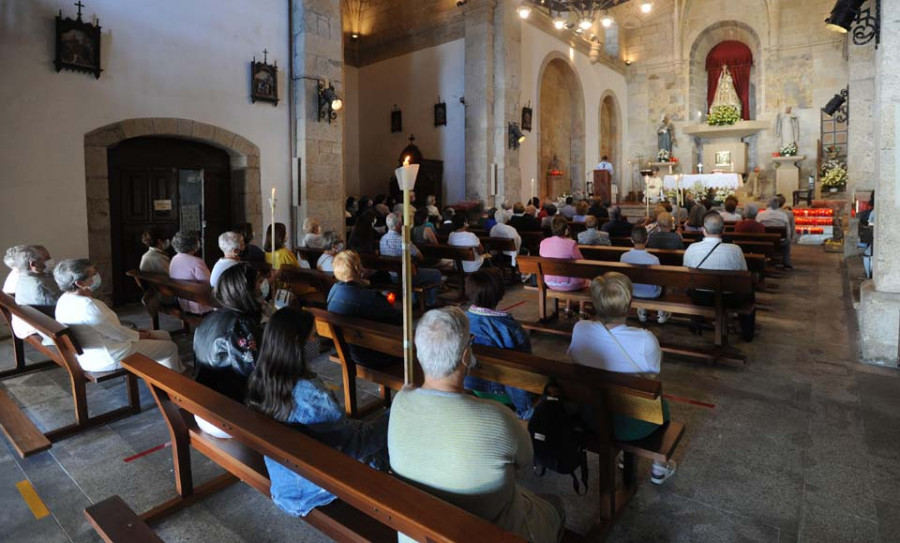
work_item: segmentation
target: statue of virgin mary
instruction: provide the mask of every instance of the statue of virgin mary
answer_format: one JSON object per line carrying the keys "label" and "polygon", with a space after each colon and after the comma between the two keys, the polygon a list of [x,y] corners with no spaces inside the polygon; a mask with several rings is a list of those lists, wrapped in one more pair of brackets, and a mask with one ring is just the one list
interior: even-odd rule
{"label": "statue of virgin mary", "polygon": [[736,108],[739,115],[743,114],[741,101],[737,94],[732,77],[730,73],[727,65],[722,67],[713,101],[710,107],[710,111],[717,106],[732,106]]}

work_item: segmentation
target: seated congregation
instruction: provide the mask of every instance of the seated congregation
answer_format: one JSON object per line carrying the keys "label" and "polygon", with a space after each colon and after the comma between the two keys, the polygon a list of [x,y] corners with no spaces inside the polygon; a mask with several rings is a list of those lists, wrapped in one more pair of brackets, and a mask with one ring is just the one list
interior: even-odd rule
{"label": "seated congregation", "polygon": [[[193,334],[193,363],[182,361],[168,331],[132,329],[95,295],[103,281],[93,263],[86,259],[70,259],[54,264],[46,248],[35,244],[10,247],[3,261],[13,270],[3,289],[21,306],[31,306],[70,328],[80,347],[77,361],[85,372],[117,370],[138,354],[379,471],[383,471],[531,542],[559,542],[565,533],[565,508],[559,497],[532,493],[517,483],[517,471],[537,466],[536,449],[546,456],[540,425],[554,393],[524,385],[502,373],[481,374],[476,350],[483,347],[508,352],[507,359],[521,365],[533,360],[531,332],[500,304],[508,290],[530,285],[579,303],[581,319],[573,324],[567,355],[575,366],[658,381],[664,352],[656,335],[644,326],[656,303],[656,323],[662,325],[672,319],[671,286],[660,274],[660,284],[645,282],[659,272],[747,272],[743,247],[724,241],[726,221],[734,219],[737,202],[729,200],[721,212],[702,201],[685,210],[666,202],[638,221],[628,221],[620,208],[597,201],[569,202],[561,209],[538,202],[475,211],[439,210],[432,204],[414,211],[410,252],[415,264],[413,279],[428,311],[419,314],[414,333],[417,362],[415,385],[404,387],[391,397],[385,386],[384,408],[371,411],[363,418],[341,402],[313,371],[309,363],[335,346],[339,363],[388,374],[402,366],[402,358],[388,346],[356,344],[344,334],[319,338],[317,317],[304,293],[326,287],[320,307],[336,317],[398,330],[403,318],[389,285],[399,282],[398,273],[365,267],[374,258],[400,258],[403,248],[403,213],[392,210],[386,197],[347,201],[347,235],[322,230],[315,219],[306,219],[296,252],[289,247],[284,223],[267,230],[262,248],[253,244],[253,226],[243,223],[217,238],[222,256],[210,270],[200,256],[200,240],[196,232],[178,231],[170,241],[150,228],[142,238],[147,250],[138,264],[143,278],[208,286],[211,296],[202,299],[182,293],[171,297],[149,288],[143,299],[198,319]],[[275,458],[265,457],[271,498],[287,514],[304,517],[337,499],[336,495]],[[738,310],[742,339],[754,340],[753,292],[691,289],[685,291],[688,304]],[[615,443],[624,451],[669,425],[669,405],[660,395],[661,415],[653,422],[620,413],[610,414]],[[776,197],[765,213],[747,205],[735,231],[756,232],[758,223],[784,225],[785,212]],[[676,473],[670,454],[679,440],[675,437],[666,452],[652,455],[651,482],[660,485]],[[570,418],[589,435],[604,431],[595,409],[573,403]],[[228,430],[195,415],[196,427],[215,440],[231,440]],[[289,271],[305,268],[330,278],[317,285],[299,284]],[[613,262],[585,259],[583,252],[617,249],[624,238],[631,247],[622,249]],[[706,313],[688,311],[690,331],[701,334]],[[541,265],[571,264],[572,275],[543,274]],[[443,247],[470,249],[471,259],[461,260],[450,252],[425,252]],[[30,337],[35,331],[13,317],[12,327],[18,338]],[[676,252],[682,266],[660,266],[660,255]],[[501,250],[487,249],[492,239],[510,240]],[[460,297],[451,302],[439,295],[455,287]],[[699,227],[701,240],[683,235]],[[784,268],[790,267],[789,248],[784,250]],[[632,314],[642,326],[628,325]]]}

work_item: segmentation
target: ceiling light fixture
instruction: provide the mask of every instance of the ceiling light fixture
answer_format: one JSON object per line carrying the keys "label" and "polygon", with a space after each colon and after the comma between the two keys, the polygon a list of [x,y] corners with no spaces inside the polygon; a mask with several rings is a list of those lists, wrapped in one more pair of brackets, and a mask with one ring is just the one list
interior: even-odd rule
{"label": "ceiling light fixture", "polygon": [[593,25],[593,23],[591,19],[587,17],[585,17],[580,20],[578,24],[579,28],[583,30],[587,30],[591,28]]}
{"label": "ceiling light fixture", "polygon": [[562,17],[562,13],[558,13],[553,19],[553,26],[558,30],[562,30],[566,25],[566,19]]}
{"label": "ceiling light fixture", "polygon": [[651,12],[652,8],[652,4],[649,2],[643,2],[640,7],[642,13],[646,14]]}
{"label": "ceiling light fixture", "polygon": [[531,13],[531,9],[528,5],[523,4],[518,7],[517,12],[520,18],[523,19],[527,19]]}
{"label": "ceiling light fixture", "polygon": [[601,23],[604,28],[608,28],[612,26],[613,20],[607,15],[605,15],[601,21]]}

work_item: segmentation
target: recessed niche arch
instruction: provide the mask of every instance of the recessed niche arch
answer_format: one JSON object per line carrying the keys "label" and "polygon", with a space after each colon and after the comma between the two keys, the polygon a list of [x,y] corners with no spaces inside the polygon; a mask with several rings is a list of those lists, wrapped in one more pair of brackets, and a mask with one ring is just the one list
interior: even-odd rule
{"label": "recessed niche arch", "polygon": [[555,198],[560,194],[549,194],[546,176],[554,156],[559,160],[559,166],[569,183],[570,190],[583,189],[585,180],[585,115],[584,94],[581,82],[570,60],[560,53],[554,52],[547,56],[542,64],[539,74],[538,103],[538,174],[542,195]]}
{"label": "recessed niche arch", "polygon": [[602,96],[598,110],[599,142],[599,150],[598,157],[608,156],[609,160],[614,166],[613,182],[621,178],[621,172],[625,171],[622,161],[622,153],[621,149],[622,141],[621,130],[622,126],[621,111],[619,103],[613,91],[606,91]]}

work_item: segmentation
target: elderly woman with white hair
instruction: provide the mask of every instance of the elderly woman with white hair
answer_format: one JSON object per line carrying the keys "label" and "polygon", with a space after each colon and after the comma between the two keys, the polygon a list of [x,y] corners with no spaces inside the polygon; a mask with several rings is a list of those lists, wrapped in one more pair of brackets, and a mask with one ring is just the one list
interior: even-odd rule
{"label": "elderly woman with white hair", "polygon": [[517,230],[508,224],[512,214],[509,210],[500,208],[494,214],[494,218],[496,223],[489,232],[489,236],[493,238],[500,238],[513,239],[515,244],[515,251],[504,251],[503,254],[510,258],[512,267],[516,267],[516,257],[521,248],[521,237]]}
{"label": "elderly woman with white hair", "polygon": [[424,374],[424,384],[419,388],[406,388],[397,394],[392,406],[388,432],[388,446],[392,470],[400,477],[446,501],[458,506],[532,542],[549,543],[559,541],[565,527],[564,510],[558,498],[548,497],[553,503],[517,485],[516,470],[533,467],[533,450],[529,434],[510,409],[498,403],[468,395],[464,388],[464,378],[475,362],[469,338],[469,323],[465,313],[458,306],[428,311],[420,320],[415,332],[415,343],[419,362]]}
{"label": "elderly woman with white hair", "polygon": [[59,262],[53,273],[57,284],[62,293],[56,305],[55,320],[70,327],[84,352],[77,357],[82,370],[98,372],[120,369],[122,359],[134,353],[140,353],[173,370],[180,372],[186,371],[180,360],[177,346],[166,331],[133,330],[122,325],[117,316],[104,302],[92,297],[102,284],[101,278],[93,263],[87,259],[72,259]]}
{"label": "elderly woman with white hair", "polygon": [[323,252],[317,261],[316,268],[321,271],[329,273],[334,273],[334,257],[344,249],[344,244],[337,233],[333,231],[326,231],[322,237],[322,246]]}
{"label": "elderly woman with white hair", "polygon": [[[31,306],[50,316],[54,314],[56,303],[61,293],[54,280],[52,273],[53,263],[46,248],[39,245],[21,245],[13,248],[11,254],[12,269],[17,272],[18,277],[15,287],[15,299],[17,304]],[[35,329],[20,319],[13,317],[12,322],[13,331],[16,336],[23,339],[35,333]]]}
{"label": "elderly woman with white hair", "polygon": [[785,212],[781,210],[782,202],[776,195],[767,199],[767,209],[758,213],[756,219],[760,223],[764,226],[784,227],[786,232],[786,237],[781,240],[781,245],[783,249],[783,265],[785,269],[792,269],[791,250],[791,246],[793,231],[791,227],[790,220]]}
{"label": "elderly woman with white hair", "polygon": [[[172,245],[178,253],[171,260],[169,268],[169,276],[173,279],[204,282],[209,284],[211,274],[205,262],[196,255],[200,248],[200,240],[197,232],[191,231],[178,231],[172,239]],[[202,315],[215,309],[192,301],[178,300],[182,310],[190,313]]]}
{"label": "elderly woman with white hair", "polygon": [[244,241],[242,235],[231,230],[220,235],[218,239],[218,244],[220,249],[223,253],[223,257],[216,262],[210,275],[210,282],[211,286],[216,287],[221,276],[227,269],[241,262],[241,254],[244,249]]}

